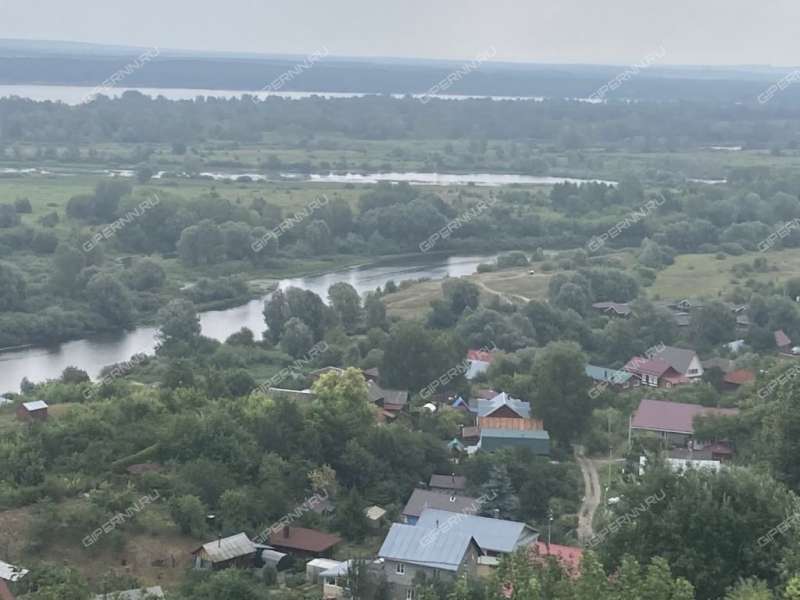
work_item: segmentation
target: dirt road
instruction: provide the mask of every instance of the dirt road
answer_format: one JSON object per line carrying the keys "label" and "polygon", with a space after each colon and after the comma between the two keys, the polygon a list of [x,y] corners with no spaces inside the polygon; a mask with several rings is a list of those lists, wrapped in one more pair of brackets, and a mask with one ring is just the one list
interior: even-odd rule
{"label": "dirt road", "polygon": [[581,469],[584,482],[584,495],[583,500],[578,517],[578,528],[577,532],[579,541],[584,544],[588,542],[594,536],[593,525],[593,521],[595,513],[600,504],[602,496],[602,491],[599,477],[595,462],[583,456],[580,450],[576,450],[576,459]]}

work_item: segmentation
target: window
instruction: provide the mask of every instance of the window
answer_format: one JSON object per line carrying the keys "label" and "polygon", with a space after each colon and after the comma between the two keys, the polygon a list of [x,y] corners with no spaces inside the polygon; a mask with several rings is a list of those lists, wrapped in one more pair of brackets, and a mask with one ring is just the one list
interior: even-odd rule
{"label": "window", "polygon": [[414,600],[415,594],[415,592],[413,588],[409,588],[406,592],[406,600]]}
{"label": "window", "polygon": [[405,565],[402,563],[397,563],[396,566],[396,574],[400,575],[404,575],[405,573]]}

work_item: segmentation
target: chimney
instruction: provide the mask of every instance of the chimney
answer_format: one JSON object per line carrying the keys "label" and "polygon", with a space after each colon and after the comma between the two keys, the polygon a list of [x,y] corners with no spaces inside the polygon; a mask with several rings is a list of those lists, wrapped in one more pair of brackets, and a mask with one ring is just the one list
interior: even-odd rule
{"label": "chimney", "polygon": [[438,529],[439,525],[439,521],[440,520],[436,519],[435,524],[435,528]]}
{"label": "chimney", "polygon": [[284,527],[283,532],[283,536],[286,540],[287,539],[290,537],[290,528],[288,525]]}

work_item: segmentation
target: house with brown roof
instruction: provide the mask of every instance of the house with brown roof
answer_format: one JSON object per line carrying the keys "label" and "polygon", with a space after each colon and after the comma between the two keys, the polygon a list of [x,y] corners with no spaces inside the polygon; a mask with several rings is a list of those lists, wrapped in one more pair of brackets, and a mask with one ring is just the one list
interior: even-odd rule
{"label": "house with brown roof", "polygon": [[311,558],[330,557],[335,546],[342,542],[341,538],[335,535],[312,529],[287,525],[280,530],[270,535],[268,543],[276,550],[296,556]]}
{"label": "house with brown roof", "polygon": [[732,416],[738,414],[738,409],[732,408],[717,408],[691,404],[648,399],[643,399],[629,421],[629,442],[633,433],[641,431],[654,433],[671,445],[685,447],[694,435],[694,420],[700,416]]}
{"label": "house with brown roof", "polygon": [[755,374],[752,370],[746,369],[737,369],[726,374],[723,379],[723,389],[734,391],[738,389],[743,385],[754,382],[756,378]]}
{"label": "house with brown roof", "polygon": [[437,490],[452,491],[463,491],[466,487],[466,477],[453,474],[448,475],[432,474],[429,483],[429,488]]}
{"label": "house with brown roof", "polygon": [[629,303],[605,302],[592,303],[592,309],[610,316],[614,316],[626,318],[632,313],[632,310]]}

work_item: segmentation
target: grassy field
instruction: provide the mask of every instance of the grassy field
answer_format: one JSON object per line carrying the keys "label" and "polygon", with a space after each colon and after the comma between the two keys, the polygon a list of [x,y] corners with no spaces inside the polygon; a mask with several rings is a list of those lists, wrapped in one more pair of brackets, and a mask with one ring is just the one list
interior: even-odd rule
{"label": "grassy field", "polygon": [[[763,253],[752,252],[739,256],[724,255],[721,259],[711,254],[689,254],[676,257],[674,264],[659,272],[655,284],[646,290],[649,297],[666,299],[690,297],[704,297],[709,298],[723,295],[745,280],[752,279],[763,282],[771,281],[782,282],[790,278],[800,276],[800,249],[788,249],[779,251]],[[755,272],[747,274],[744,278],[737,278],[731,269],[736,264],[751,264],[756,257],[764,257],[768,260],[769,270],[761,273]]]}
{"label": "grassy field", "polygon": [[[472,275],[465,278],[479,286],[481,293],[481,302],[486,303],[494,296],[499,296],[517,304],[536,299],[542,300],[546,298],[548,285],[551,275],[537,272],[531,276],[529,272],[530,268],[526,267]],[[405,286],[397,292],[384,296],[388,315],[406,319],[423,319],[430,307],[430,302],[442,298],[442,281],[424,281]],[[536,271],[537,265],[531,267]]]}

